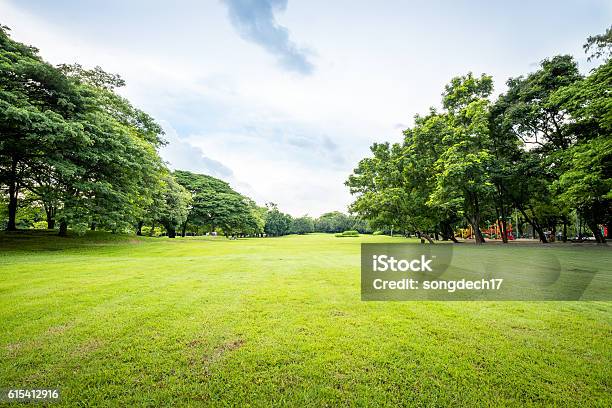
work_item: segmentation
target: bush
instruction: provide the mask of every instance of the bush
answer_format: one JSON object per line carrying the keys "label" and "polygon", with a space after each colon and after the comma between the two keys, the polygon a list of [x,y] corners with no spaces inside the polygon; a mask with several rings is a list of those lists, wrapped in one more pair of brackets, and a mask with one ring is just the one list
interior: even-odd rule
{"label": "bush", "polygon": [[156,237],[161,236],[162,233],[161,228],[157,227],[153,230],[153,233],[151,233],[151,227],[149,226],[143,226],[141,230],[143,236],[152,236]]}
{"label": "bush", "polygon": [[378,230],[374,232],[373,235],[384,235],[384,231],[383,231]]}
{"label": "bush", "polygon": [[358,237],[359,235],[358,231],[352,230],[348,230],[341,233],[335,234],[336,237]]}
{"label": "bush", "polygon": [[47,229],[48,224],[47,223],[46,221],[35,221],[34,223],[33,221],[32,227],[35,229]]}

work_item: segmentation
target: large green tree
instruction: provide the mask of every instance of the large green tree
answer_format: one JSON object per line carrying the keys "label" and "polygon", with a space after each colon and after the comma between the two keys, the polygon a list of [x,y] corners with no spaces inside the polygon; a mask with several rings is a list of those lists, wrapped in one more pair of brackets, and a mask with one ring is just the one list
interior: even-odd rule
{"label": "large green tree", "polygon": [[19,196],[21,192],[38,179],[48,179],[48,169],[55,164],[57,160],[61,160],[63,165],[58,170],[65,173],[73,170],[73,166],[59,154],[63,146],[69,146],[75,149],[83,148],[88,145],[89,141],[81,123],[73,118],[83,112],[82,96],[75,85],[61,71],[42,60],[38,54],[38,50],[14,41],[8,36],[8,27],[0,27],[0,183],[6,190],[8,197],[8,230],[15,230]]}
{"label": "large green tree", "polygon": [[189,226],[204,227],[211,231],[220,228],[226,235],[249,234],[247,235],[259,234],[263,232],[263,222],[261,214],[254,202],[233,190],[228,183],[210,176],[186,171],[177,170],[173,174],[177,181],[190,192],[193,198],[187,217],[182,226],[182,235],[184,236]]}
{"label": "large green tree", "polygon": [[456,203],[460,204],[460,212],[473,229],[476,243],[484,243],[485,239],[480,229],[487,203],[494,190],[491,178],[490,169],[493,163],[489,148],[489,102],[488,97],[492,91],[492,78],[484,74],[477,78],[470,73],[465,76],[453,78],[443,94],[443,105],[447,112],[447,131],[442,141],[444,148],[435,164],[437,173],[435,186],[429,200],[431,205],[444,207]]}
{"label": "large green tree", "polygon": [[277,205],[273,203],[267,203],[267,211],[265,217],[265,233],[269,236],[281,236],[289,234],[291,231],[292,218],[290,215],[283,213],[279,210]]}

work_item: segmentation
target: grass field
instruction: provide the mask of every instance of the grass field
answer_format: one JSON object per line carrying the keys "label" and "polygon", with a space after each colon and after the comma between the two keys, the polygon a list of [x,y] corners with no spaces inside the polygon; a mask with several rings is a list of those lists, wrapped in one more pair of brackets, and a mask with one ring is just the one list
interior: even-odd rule
{"label": "grass field", "polygon": [[[62,387],[62,405],[113,406],[509,406],[549,405],[572,406],[612,406],[612,302],[364,302],[360,301],[359,246],[361,242],[401,242],[405,239],[380,236],[341,238],[318,234],[280,238],[228,240],[221,238],[142,238],[96,234],[68,239],[20,234],[0,236],[0,388]],[[550,245],[546,247],[513,244],[512,253],[518,259],[533,259],[544,250],[568,264],[588,263],[610,269],[612,250],[591,246]],[[481,249],[464,243],[455,249],[457,259],[497,260],[495,244]]]}

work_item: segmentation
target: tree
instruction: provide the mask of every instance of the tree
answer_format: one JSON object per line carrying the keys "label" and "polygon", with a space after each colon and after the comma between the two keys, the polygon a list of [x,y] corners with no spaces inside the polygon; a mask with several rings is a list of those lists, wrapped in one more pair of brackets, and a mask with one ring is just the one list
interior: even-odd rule
{"label": "tree", "polygon": [[163,179],[161,207],[159,209],[158,221],[163,225],[167,232],[169,238],[175,238],[177,228],[183,224],[187,217],[189,207],[191,200],[191,196],[189,192],[177,182],[170,174]]}
{"label": "tree", "polygon": [[551,100],[569,113],[573,119],[567,126],[574,136],[576,143],[568,149],[557,153],[558,165],[556,171],[558,178],[553,184],[553,190],[556,194],[559,203],[566,208],[576,208],[578,212],[585,220],[598,242],[605,243],[605,238],[601,233],[599,224],[607,224],[609,232],[612,225],[612,201],[611,184],[612,168],[610,136],[612,132],[612,97],[609,92],[612,87],[612,60],[608,59],[605,63],[594,70],[588,77],[561,88],[552,95]]}
{"label": "tree", "polygon": [[492,133],[493,152],[498,159],[494,176],[497,189],[498,208],[510,204],[517,208],[538,234],[541,242],[548,242],[543,228],[549,226],[554,230],[559,219],[567,223],[568,212],[554,200],[551,188],[553,181],[559,177],[558,171],[560,164],[561,153],[577,141],[577,134],[572,130],[570,113],[559,102],[558,91],[581,80],[576,64],[571,56],[558,56],[542,61],[538,70],[524,77],[511,78],[507,82],[508,90],[498,98],[492,109],[491,127]]}
{"label": "tree", "polygon": [[[409,198],[402,184],[402,163],[400,159],[401,146],[397,144],[392,145],[388,143],[375,143],[371,147],[372,156],[361,160],[356,168],[345,183],[350,189],[351,194],[357,195],[356,200],[350,206],[350,211],[368,220],[374,228],[386,228],[399,230],[408,227],[405,223],[407,219],[406,208]],[[353,227],[343,220],[344,214],[338,213],[328,213],[320,217],[320,225],[327,220],[330,226],[324,229],[325,232],[342,232]]]}
{"label": "tree", "polygon": [[583,46],[585,51],[588,55],[588,60],[590,61],[593,59],[604,57],[609,59],[612,55],[612,25],[602,34],[591,36],[588,37],[586,42]]}
{"label": "tree", "polygon": [[63,145],[82,146],[88,142],[81,125],[71,118],[81,110],[80,96],[72,82],[57,69],[46,63],[38,56],[38,50],[14,41],[8,37],[8,27],[0,27],[0,184],[5,186],[8,194],[8,230],[15,230],[19,195],[31,180],[45,176],[50,161],[57,159],[58,147]]}
{"label": "tree", "polygon": [[290,232],[294,234],[300,234],[300,235],[314,232],[314,222],[312,218],[306,215],[302,217],[294,218],[291,223]]}
{"label": "tree", "polygon": [[452,224],[457,221],[461,209],[460,200],[450,200],[442,202],[431,201],[431,197],[435,190],[437,181],[437,164],[446,148],[445,140],[451,131],[448,115],[444,113],[437,113],[435,109],[430,109],[429,115],[423,116],[416,115],[414,129],[405,129],[404,134],[404,139],[402,155],[403,171],[403,179],[402,183],[409,194],[407,202],[407,210],[409,214],[409,225],[411,230],[433,243],[428,233],[432,231],[436,234],[440,231],[445,239],[455,240]]}
{"label": "tree", "polygon": [[148,188],[165,168],[156,150],[163,144],[161,129],[149,115],[133,107],[127,100],[114,93],[115,87],[123,85],[121,78],[113,74],[108,74],[98,67],[93,70],[86,70],[79,65],[54,67],[41,60],[35,49],[13,41],[8,37],[6,28],[1,28],[0,34],[0,184],[4,185],[9,197],[7,230],[15,229],[18,200],[24,191],[29,191],[41,201],[45,209],[48,227],[53,228],[57,217],[60,225],[59,234],[66,235],[69,222],[77,226],[100,225],[113,231],[123,229],[133,224],[140,211],[152,199]]}
{"label": "tree", "polygon": [[268,210],[266,214],[265,221],[265,233],[270,236],[281,236],[289,234],[291,226],[292,221],[292,217],[290,215],[283,213],[279,211],[277,205],[273,203],[268,203],[267,206]]}
{"label": "tree", "polygon": [[102,226],[112,231],[131,228],[142,215],[142,210],[153,199],[151,186],[155,186],[166,170],[156,150],[164,144],[162,129],[150,116],[136,108],[114,92],[115,87],[125,84],[118,75],[108,74],[98,67],[93,70],[85,70],[79,65],[62,65],[61,70],[70,78],[75,81],[83,97],[84,112],[76,116],[90,142],[87,146],[67,152],[61,149],[62,157],[70,157],[75,171],[65,174],[58,171],[63,163],[52,163],[48,173],[57,173],[55,190],[61,192],[61,207],[57,212],[61,219],[60,230],[69,222],[84,223]]}
{"label": "tree", "polygon": [[429,200],[430,205],[444,206],[448,203],[461,203],[461,212],[473,229],[476,243],[485,243],[484,237],[480,229],[484,208],[494,189],[490,174],[492,159],[489,149],[489,101],[486,99],[492,91],[492,78],[483,74],[479,79],[470,73],[466,76],[453,78],[443,94],[443,105],[448,111],[448,133],[443,140],[445,147],[435,165],[437,171],[436,184]]}
{"label": "tree", "polygon": [[598,224],[610,224],[612,211],[612,139],[608,137],[598,137],[587,142],[578,144],[569,149],[565,153],[565,158],[560,178],[554,185],[559,193],[558,199],[569,207],[576,208],[592,231],[597,243],[605,243],[605,239]]}
{"label": "tree", "polygon": [[263,222],[262,217],[254,202],[233,190],[226,182],[207,175],[178,170],[173,173],[176,180],[192,194],[192,200],[188,215],[182,226],[182,235],[185,236],[188,225],[207,227],[211,232],[220,227],[226,235],[245,234],[260,234],[263,230]]}
{"label": "tree", "polygon": [[314,230],[318,232],[334,233],[341,232],[352,229],[355,224],[355,218],[338,211],[334,211],[325,213],[315,220],[314,221]]}

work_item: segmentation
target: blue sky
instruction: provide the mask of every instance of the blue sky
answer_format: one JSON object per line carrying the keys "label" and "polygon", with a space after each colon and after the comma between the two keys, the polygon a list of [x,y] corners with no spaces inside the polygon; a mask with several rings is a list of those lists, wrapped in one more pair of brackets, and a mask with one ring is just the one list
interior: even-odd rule
{"label": "blue sky", "polygon": [[535,70],[539,60],[558,54],[573,54],[585,73],[591,66],[586,62],[581,46],[588,35],[602,33],[612,20],[612,1],[394,1],[244,0],[156,1],[124,0],[90,1],[0,0],[0,23],[9,26],[15,39],[38,47],[43,57],[52,63],[77,62],[90,67],[98,65],[125,78],[128,85],[120,91],[136,105],[153,115],[164,127],[169,144],[161,153],[172,167],[207,173],[228,180],[235,188],[262,203],[273,201],[292,215],[318,215],[329,210],[345,210],[351,199],[343,182],[374,141],[401,141],[401,130],[412,123],[413,116],[439,104],[441,91],[451,77],[469,72],[492,74],[499,93],[507,78]]}

